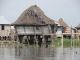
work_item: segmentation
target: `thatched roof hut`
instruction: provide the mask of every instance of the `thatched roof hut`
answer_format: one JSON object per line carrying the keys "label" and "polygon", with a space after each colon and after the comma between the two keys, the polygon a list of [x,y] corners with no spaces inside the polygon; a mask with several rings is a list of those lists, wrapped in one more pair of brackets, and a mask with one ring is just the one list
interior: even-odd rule
{"label": "thatched roof hut", "polygon": [[29,42],[31,39],[31,41],[36,40],[36,39],[40,41],[41,40],[45,39],[46,41],[50,39],[54,40],[50,37],[53,36],[50,34],[55,33],[56,29],[56,25],[54,21],[55,20],[53,20],[46,16],[42,10],[36,5],[34,5],[30,7],[23,12],[20,16],[13,24],[14,25],[15,25],[16,36],[19,37],[20,42],[22,42],[22,41],[24,37],[24,36],[28,36],[26,37],[29,38]]}
{"label": "thatched roof hut", "polygon": [[76,28],[80,28],[80,24],[75,27]]}
{"label": "thatched roof hut", "polygon": [[51,24],[55,24],[54,20],[53,20],[46,16],[42,10],[36,5],[34,5],[24,11],[20,16],[13,24],[16,25],[42,25]]}
{"label": "thatched roof hut", "polygon": [[58,22],[58,23],[61,25],[59,26],[68,27],[67,23],[64,22],[63,18],[60,18]]}

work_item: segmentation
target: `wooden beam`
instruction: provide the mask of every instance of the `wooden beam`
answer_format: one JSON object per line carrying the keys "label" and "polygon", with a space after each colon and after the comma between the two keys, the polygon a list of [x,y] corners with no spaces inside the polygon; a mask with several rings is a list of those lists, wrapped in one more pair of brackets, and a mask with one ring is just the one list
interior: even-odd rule
{"label": "wooden beam", "polygon": [[62,40],[61,38],[62,47],[63,49],[63,33],[62,35]]}

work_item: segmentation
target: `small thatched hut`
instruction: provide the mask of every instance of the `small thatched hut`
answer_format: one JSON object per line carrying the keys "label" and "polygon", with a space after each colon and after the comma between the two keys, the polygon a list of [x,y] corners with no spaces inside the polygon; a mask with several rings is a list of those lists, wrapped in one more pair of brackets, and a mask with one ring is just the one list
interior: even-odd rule
{"label": "small thatched hut", "polygon": [[56,34],[58,34],[55,36],[60,37],[61,37],[62,33],[65,33],[65,31],[68,26],[64,21],[63,18],[60,18],[57,22],[56,20],[57,28]]}
{"label": "small thatched hut", "polygon": [[80,33],[80,23],[79,25],[75,27],[77,29],[77,33]]}
{"label": "small thatched hut", "polygon": [[[60,18],[57,23],[58,25],[57,30],[56,34],[57,32],[57,37],[61,37],[61,34],[64,33],[70,33],[66,35],[64,35],[64,37],[68,37],[66,36],[71,37],[71,33],[74,33],[75,32],[73,28],[69,26],[68,25],[65,21],[64,23],[64,20],[61,18]],[[74,36],[73,35],[73,37],[74,37]]]}
{"label": "small thatched hut", "polygon": [[62,32],[65,33],[67,28],[68,27],[69,27],[66,22],[64,22],[63,18],[60,18],[58,22],[60,24],[60,28],[61,26],[63,28]]}
{"label": "small thatched hut", "polygon": [[[75,27],[76,29],[76,33],[80,33],[80,24]],[[79,40],[80,39],[80,35],[76,35],[79,36]]]}
{"label": "small thatched hut", "polygon": [[16,34],[18,37],[21,43],[23,41],[25,36],[26,36],[27,40],[31,42],[31,43],[35,43],[33,42],[36,41],[36,40],[40,42],[42,42],[42,40],[48,41],[51,40],[51,34],[55,32],[56,29],[55,28],[56,24],[55,24],[54,20],[53,20],[46,16],[42,10],[36,5],[34,5],[24,11],[20,16],[13,24],[15,26]]}
{"label": "small thatched hut", "polygon": [[75,27],[76,29],[76,33],[80,33],[80,24]]}

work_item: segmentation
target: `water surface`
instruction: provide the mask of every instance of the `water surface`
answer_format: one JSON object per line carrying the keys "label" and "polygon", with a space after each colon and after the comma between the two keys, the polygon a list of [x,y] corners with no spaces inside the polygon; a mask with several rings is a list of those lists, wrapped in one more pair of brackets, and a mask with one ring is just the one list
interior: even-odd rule
{"label": "water surface", "polygon": [[12,47],[14,48],[8,47],[3,47],[5,48],[0,48],[0,60],[80,60],[80,48],[53,48],[47,47],[49,48],[40,47],[42,48],[34,47],[21,47],[23,48],[19,47]]}

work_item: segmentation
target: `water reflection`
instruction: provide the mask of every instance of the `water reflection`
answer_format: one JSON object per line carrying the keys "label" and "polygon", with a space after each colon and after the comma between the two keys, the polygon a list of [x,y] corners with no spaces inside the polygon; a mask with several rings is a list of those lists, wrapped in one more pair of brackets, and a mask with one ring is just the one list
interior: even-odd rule
{"label": "water reflection", "polygon": [[80,48],[71,48],[73,49],[69,48],[63,48],[65,49],[61,48],[49,48],[51,47],[47,48],[42,47],[40,48],[36,47],[38,48],[34,47],[21,47],[23,48],[19,47],[15,47],[13,48],[7,47],[3,48],[0,48],[0,60],[80,60]]}
{"label": "water reflection", "polygon": [[17,57],[23,60],[27,60],[25,59],[30,60],[43,60],[48,57],[54,57],[54,50],[50,48],[35,48],[33,47],[29,48],[23,47],[25,48],[16,48],[15,50],[15,54],[16,52],[15,56],[19,56]]}

